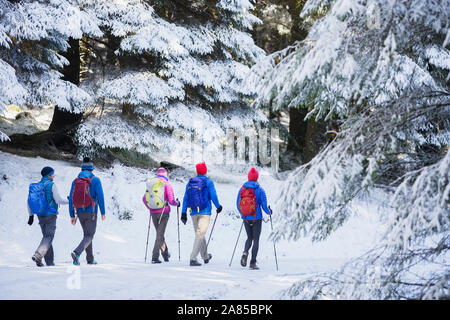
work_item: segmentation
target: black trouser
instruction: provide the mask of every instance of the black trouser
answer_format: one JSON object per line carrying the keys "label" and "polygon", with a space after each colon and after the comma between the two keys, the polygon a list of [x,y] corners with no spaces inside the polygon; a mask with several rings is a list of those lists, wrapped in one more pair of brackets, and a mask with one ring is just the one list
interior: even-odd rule
{"label": "black trouser", "polygon": [[56,221],[57,217],[56,215],[52,216],[38,216],[39,223],[43,236],[43,237],[36,251],[36,255],[37,253],[42,260],[42,256],[43,257],[47,265],[54,265],[54,254],[52,244],[56,229]]}
{"label": "black trouser", "polygon": [[[255,262],[256,262],[256,259],[259,247],[259,240],[262,228],[262,221],[261,219],[259,220],[254,221],[256,222],[250,221],[244,221],[244,224],[247,235],[247,239],[245,243],[244,251],[246,252],[250,251],[249,250],[251,246],[252,248],[251,254],[252,254],[250,263]],[[253,242],[253,247],[252,245]]]}
{"label": "black trouser", "polygon": [[96,231],[97,221],[97,213],[91,213],[87,212],[85,213],[78,213],[77,215],[83,230],[84,235],[82,240],[78,246],[78,247],[73,251],[79,255],[84,251],[86,251],[86,259],[89,264],[94,260],[92,243],[94,235]]}

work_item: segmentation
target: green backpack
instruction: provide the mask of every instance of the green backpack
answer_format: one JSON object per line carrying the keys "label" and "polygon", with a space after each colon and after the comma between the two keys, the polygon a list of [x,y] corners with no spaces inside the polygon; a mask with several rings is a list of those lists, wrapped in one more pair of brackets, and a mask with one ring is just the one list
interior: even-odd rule
{"label": "green backpack", "polygon": [[159,209],[163,208],[166,204],[164,200],[165,196],[164,194],[165,192],[165,182],[158,178],[151,178],[147,180],[146,185],[146,202],[150,209]]}

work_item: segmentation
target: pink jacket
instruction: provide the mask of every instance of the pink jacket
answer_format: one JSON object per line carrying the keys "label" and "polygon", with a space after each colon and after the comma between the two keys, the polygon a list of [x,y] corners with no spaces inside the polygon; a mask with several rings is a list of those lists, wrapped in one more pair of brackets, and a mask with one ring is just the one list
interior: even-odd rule
{"label": "pink jacket", "polygon": [[[156,176],[156,179],[157,178],[164,181],[165,185],[164,200],[173,206],[178,206],[179,202],[176,201],[174,197],[174,192],[172,187],[167,178],[163,176]],[[142,199],[145,205],[150,211],[151,214],[156,213],[162,213],[160,212],[169,213],[170,211],[170,206],[165,206],[164,208],[158,209],[150,209],[147,204],[146,200],[146,196],[145,193]]]}

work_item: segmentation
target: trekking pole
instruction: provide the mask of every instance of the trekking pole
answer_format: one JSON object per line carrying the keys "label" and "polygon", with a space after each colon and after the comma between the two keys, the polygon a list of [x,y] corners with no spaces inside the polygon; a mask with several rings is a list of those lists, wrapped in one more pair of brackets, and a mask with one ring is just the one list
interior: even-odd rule
{"label": "trekking pole", "polygon": [[211,232],[209,236],[209,237],[206,247],[206,251],[207,249],[209,244],[214,228],[218,215],[218,213],[216,213],[216,216],[212,227]]}
{"label": "trekking pole", "polygon": [[149,234],[151,222],[151,214],[149,214],[149,223],[147,236],[146,249],[145,257],[145,261],[146,263],[147,256],[148,246]]}
{"label": "trekking pole", "polygon": [[169,202],[165,202],[165,204],[161,213],[161,215],[158,222],[158,226],[160,225],[162,217],[164,213],[165,208],[170,205],[167,203]]}
{"label": "trekking pole", "polygon": [[[179,262],[180,260],[180,237],[179,220],[179,205],[177,207],[177,220],[178,236],[178,246],[179,258]],[[179,203],[178,198],[177,201]]]}
{"label": "trekking pole", "polygon": [[[276,265],[277,270],[278,272],[278,265],[277,256],[275,244],[275,240],[274,243],[274,253]],[[270,219],[271,226],[271,230],[273,233],[273,229],[272,218],[272,214],[269,215]],[[269,208],[271,211],[270,205]]]}
{"label": "trekking pole", "polygon": [[240,229],[238,236],[233,252],[230,262],[229,267],[231,267],[232,262],[235,252],[240,236],[244,223],[244,219]]}

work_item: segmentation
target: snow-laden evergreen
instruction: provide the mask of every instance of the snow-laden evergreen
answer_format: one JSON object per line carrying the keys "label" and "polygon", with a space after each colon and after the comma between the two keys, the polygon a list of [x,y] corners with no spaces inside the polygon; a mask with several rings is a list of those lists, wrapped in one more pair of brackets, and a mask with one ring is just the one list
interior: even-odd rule
{"label": "snow-laden evergreen", "polygon": [[[308,37],[303,41],[267,57],[254,67],[254,76],[248,80],[258,86],[260,94],[256,101],[256,106],[270,106],[275,109],[290,107],[306,108],[309,112],[308,116],[326,120],[335,119],[339,132],[331,132],[335,137],[313,160],[295,170],[288,179],[279,202],[283,214],[276,218],[278,228],[274,237],[297,239],[306,235],[321,241],[343,226],[354,213],[352,206],[356,198],[379,203],[381,213],[387,206],[393,214],[379,214],[388,229],[378,247],[337,273],[299,283],[286,293],[288,297],[313,298],[441,298],[449,296],[448,250],[450,246],[448,235],[449,225],[449,189],[448,146],[450,142],[450,104],[448,87],[449,1],[380,1],[337,0],[333,1],[308,1],[302,14],[306,24],[311,23]],[[373,290],[366,288],[372,275],[375,265],[380,279]],[[383,200],[376,200],[373,195],[383,189]]]}
{"label": "snow-laden evergreen", "polygon": [[[146,150],[156,151],[174,129],[194,133],[199,140],[224,137],[227,128],[243,128],[266,120],[263,114],[249,107],[250,101],[256,94],[255,87],[247,85],[246,79],[251,72],[250,67],[265,54],[254,43],[248,31],[259,20],[248,12],[252,7],[250,1],[223,1],[213,8],[200,1],[188,4],[182,15],[176,13],[178,3],[174,3],[167,10],[169,16],[160,16],[167,13],[163,3],[134,1],[113,1],[103,8],[94,0],[87,5],[95,11],[104,31],[120,39],[120,44],[115,53],[120,58],[133,57],[133,62],[120,65],[120,70],[110,70],[96,92],[96,99],[110,103],[101,112],[102,121],[91,118],[84,122],[79,129],[77,139],[85,152],[95,151],[98,146],[116,145],[125,149]],[[235,121],[221,121],[222,117],[232,119],[228,115],[238,114],[243,119],[237,127]],[[123,116],[125,107],[130,111],[132,119]],[[121,135],[126,131],[126,138],[121,145]],[[134,16],[142,19],[130,19],[131,10]],[[233,126],[227,126],[227,122],[233,122]],[[110,127],[109,122],[115,123],[114,127]]]}
{"label": "snow-laden evergreen", "polygon": [[[19,103],[23,103],[26,92],[25,88],[21,85],[17,79],[14,68],[12,68],[9,64],[2,60],[0,60],[0,113],[5,109],[5,105],[14,102]],[[10,139],[6,135],[0,131],[0,142]]]}
{"label": "snow-laden evergreen", "polygon": [[[7,104],[26,105],[33,107],[38,107],[50,104],[56,105],[62,109],[77,113],[83,112],[86,106],[93,102],[92,97],[77,86],[61,79],[62,75],[59,70],[69,63],[60,53],[67,50],[69,37],[79,39],[85,34],[98,36],[102,34],[97,25],[97,18],[88,11],[80,10],[78,2],[66,0],[40,1],[27,1],[13,2],[0,0],[0,110]],[[2,140],[6,135],[0,134]]]}
{"label": "snow-laden evergreen", "polygon": [[[304,20],[321,10],[326,12],[325,16],[314,23],[306,40],[296,45],[294,50],[289,51],[281,63],[264,63],[256,65],[254,69],[265,81],[259,81],[257,105],[270,105],[275,109],[287,106],[311,108],[310,116],[314,115],[318,118],[327,118],[346,115],[354,105],[358,106],[369,101],[383,102],[399,96],[408,87],[438,89],[445,85],[449,69],[448,64],[450,53],[446,46],[449,40],[449,1],[415,1],[397,0],[393,1],[379,0],[362,1],[358,0],[337,0],[333,1],[308,1],[302,14]],[[278,58],[279,52],[267,57],[269,61]]]}

